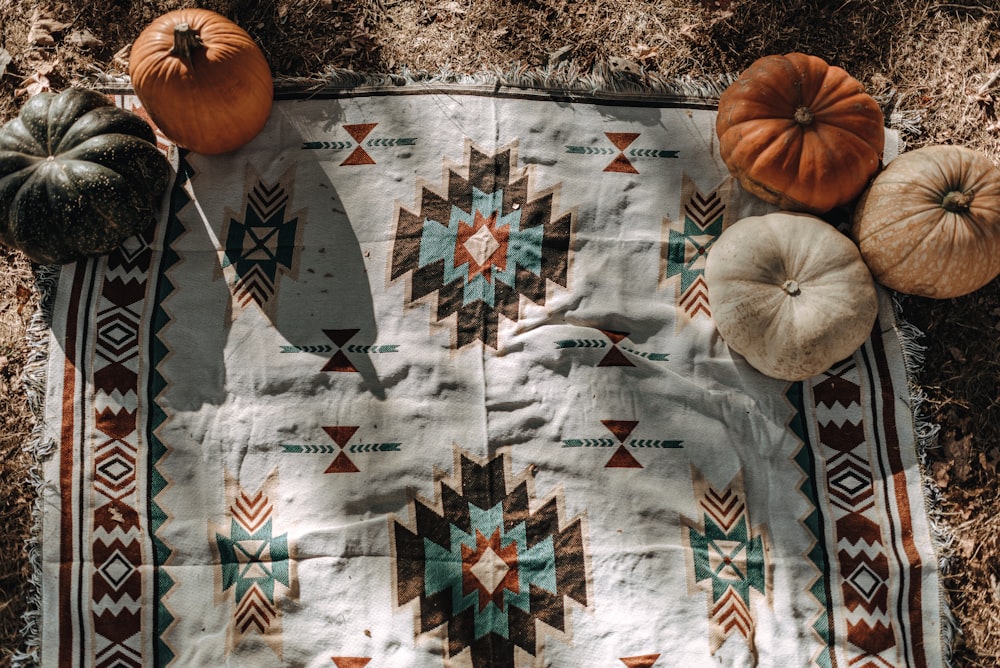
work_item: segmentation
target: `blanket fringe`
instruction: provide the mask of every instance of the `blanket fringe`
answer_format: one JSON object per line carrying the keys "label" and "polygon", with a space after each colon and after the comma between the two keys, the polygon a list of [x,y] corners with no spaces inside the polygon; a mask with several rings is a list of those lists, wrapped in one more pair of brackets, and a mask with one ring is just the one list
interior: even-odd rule
{"label": "blanket fringe", "polygon": [[[676,97],[714,101],[738,76],[726,73],[715,77],[664,77],[654,73],[634,73],[615,68],[609,63],[600,63],[587,72],[571,60],[552,65],[537,67],[515,62],[507,68],[493,68],[471,74],[458,72],[447,67],[435,72],[402,67],[398,72],[365,73],[332,67],[316,75],[297,77],[279,76],[274,79],[275,92],[318,92],[324,90],[348,90],[410,86],[429,86],[445,84],[492,88],[497,90],[508,88],[543,91],[548,93],[577,94],[599,97],[623,98]],[[96,70],[80,84],[115,88],[130,87],[130,78],[124,74],[110,74]]]}
{"label": "blanket fringe", "polygon": [[[938,574],[947,574],[953,571],[958,563],[954,548],[955,536],[942,512],[943,498],[939,487],[933,478],[928,458],[928,451],[937,447],[940,426],[929,419],[922,408],[928,397],[915,379],[923,367],[926,348],[920,341],[925,334],[918,328],[905,320],[902,305],[894,293],[892,299],[896,323],[896,329],[901,345],[903,360],[906,371],[917,451],[921,468],[925,505],[930,524],[930,531],[938,561]],[[958,623],[951,610],[942,586],[940,590],[941,634],[946,664],[949,668],[954,665],[952,661],[955,635],[961,632]]]}
{"label": "blanket fringe", "polygon": [[31,452],[33,464],[27,473],[28,482],[36,492],[36,499],[33,511],[33,531],[27,542],[27,551],[31,568],[26,610],[23,616],[24,625],[22,629],[24,648],[12,656],[12,668],[25,668],[38,665],[40,642],[42,558],[41,556],[41,491],[45,485],[40,464],[56,450],[56,442],[44,436],[44,404],[46,389],[49,340],[53,303],[61,267],[50,265],[37,267],[35,271],[35,284],[39,299],[39,305],[32,317],[27,332],[29,349],[28,358],[23,373],[23,381],[29,406],[35,419],[32,436],[26,447]]}
{"label": "blanket fringe", "polygon": [[[446,67],[434,72],[403,67],[397,72],[380,72],[364,73],[332,66],[319,74],[299,77],[281,76],[274,78],[275,93],[318,93],[322,91],[346,91],[362,89],[390,89],[405,86],[431,87],[446,84],[493,90],[514,89],[567,96],[580,95],[617,100],[630,99],[669,98],[713,103],[738,77],[739,73],[725,73],[713,76],[693,77],[687,76],[667,77],[654,73],[625,71],[608,62],[597,63],[591,70],[585,70],[572,60],[550,65],[534,66],[516,62],[505,68],[492,68],[473,73],[462,73]],[[896,108],[901,96],[893,89],[874,96],[885,115],[886,125],[900,134],[899,153],[903,152],[907,137],[918,138],[923,134],[922,122],[926,111]],[[129,75],[104,73],[94,68],[92,75],[77,83],[108,89],[132,89]]]}

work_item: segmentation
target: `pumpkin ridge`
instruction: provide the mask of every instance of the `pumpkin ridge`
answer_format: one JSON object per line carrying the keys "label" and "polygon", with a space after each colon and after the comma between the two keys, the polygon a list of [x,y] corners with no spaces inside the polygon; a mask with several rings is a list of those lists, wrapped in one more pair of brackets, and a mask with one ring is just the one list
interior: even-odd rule
{"label": "pumpkin ridge", "polygon": [[[27,255],[34,261],[42,263],[59,263],[66,262],[72,254],[62,234],[56,235],[54,239],[48,240],[39,237],[40,228],[30,224],[26,226],[22,224],[8,229],[12,232],[11,239],[16,247],[22,247],[26,244],[35,245],[39,242],[46,242],[44,248],[24,249]],[[39,189],[48,190],[40,169],[34,169],[15,194],[11,201],[9,211],[14,212],[25,207],[30,207],[32,211],[36,210],[31,201],[32,197],[36,197]],[[24,222],[26,216],[18,216],[17,220]]]}
{"label": "pumpkin ridge", "polygon": [[87,112],[73,123],[63,135],[56,150],[56,154],[60,154],[74,150],[79,145],[96,136],[115,134],[139,139],[155,145],[156,138],[155,134],[146,121],[135,114],[113,106],[95,108]]}
{"label": "pumpkin ridge", "polygon": [[823,126],[822,130],[829,134],[836,131],[841,137],[866,146],[866,152],[881,160],[884,151],[885,139],[884,117],[879,115],[877,123],[873,122],[873,118],[860,113],[842,113],[838,108],[815,112],[816,124]]}
{"label": "pumpkin ridge", "polygon": [[[869,144],[850,133],[843,136],[834,137],[828,132],[814,132],[809,134],[804,143],[811,141],[822,146],[822,150],[831,155],[840,156],[841,159],[850,160],[861,167],[867,167],[868,177],[853,189],[853,196],[846,201],[857,199],[880,164],[879,157],[871,149]],[[808,197],[810,193],[820,192],[813,198],[822,204],[815,205],[817,209],[828,209],[847,202],[840,201],[845,197],[823,187],[830,181],[830,174],[809,170],[803,173],[800,168],[797,172],[799,177],[790,190]],[[803,152],[808,150],[819,151],[815,146],[804,147]]]}
{"label": "pumpkin ridge", "polygon": [[[111,196],[107,199],[95,198],[91,189],[81,185],[68,170],[63,170],[66,180],[79,195],[80,199],[87,204],[89,209],[97,213],[111,227],[117,232],[126,236],[132,236],[153,221],[150,216],[152,212],[151,207],[136,206],[138,198],[133,191],[128,190],[128,179],[120,174],[99,164],[110,176],[109,180],[118,184],[120,191],[117,195],[132,195],[132,201],[125,204],[133,206],[138,210],[146,209],[147,219],[140,224],[130,226],[126,228],[119,223],[116,216],[112,215],[106,208],[107,203],[115,204],[117,198]],[[84,251],[88,255],[107,252],[121,241],[110,244],[108,238],[103,235],[99,238],[96,234],[92,239],[93,243],[90,248]],[[79,228],[74,228],[73,232],[77,232],[76,239],[81,241],[78,233],[84,231]]]}
{"label": "pumpkin ridge", "polygon": [[47,155],[56,155],[63,137],[79,119],[95,109],[112,106],[111,100],[99,92],[82,88],[69,88],[61,94],[53,96],[49,102],[46,117],[46,125]]}
{"label": "pumpkin ridge", "polygon": [[[17,117],[5,124],[0,135],[0,146],[8,150],[36,157],[42,155],[44,150],[41,144],[21,118]],[[14,134],[13,138],[8,136]]]}
{"label": "pumpkin ridge", "polygon": [[[140,138],[125,134],[110,133],[92,137],[59,156],[59,160],[72,160],[98,164],[125,179],[136,190],[149,197],[155,197],[169,185],[170,171],[159,150],[152,144]],[[141,174],[133,174],[131,170],[126,173],[116,171],[114,162],[126,161]]]}
{"label": "pumpkin ridge", "polygon": [[[919,251],[926,251],[928,246],[936,246],[941,242],[936,237],[935,230],[940,226],[937,224],[933,224],[928,232],[916,243],[903,246],[903,252],[894,256],[892,264],[869,260],[873,272],[879,280],[886,275],[894,271],[899,267],[906,264],[910,257]],[[934,248],[930,248],[931,254],[934,255]]]}
{"label": "pumpkin ridge", "polygon": [[[917,225],[925,226],[923,220],[933,208],[932,203],[925,206],[921,206],[918,210],[906,213],[895,221],[888,220],[866,225],[865,234],[861,235],[860,225],[856,223],[852,223],[852,235],[858,244],[864,243],[888,230],[890,231],[901,223],[906,223],[911,222]],[[859,203],[858,210],[860,211],[863,207]]]}
{"label": "pumpkin ridge", "polygon": [[811,106],[822,87],[829,68],[824,62],[813,56],[797,52],[776,57],[789,66],[792,73],[793,87],[797,93],[795,97],[795,106]]}

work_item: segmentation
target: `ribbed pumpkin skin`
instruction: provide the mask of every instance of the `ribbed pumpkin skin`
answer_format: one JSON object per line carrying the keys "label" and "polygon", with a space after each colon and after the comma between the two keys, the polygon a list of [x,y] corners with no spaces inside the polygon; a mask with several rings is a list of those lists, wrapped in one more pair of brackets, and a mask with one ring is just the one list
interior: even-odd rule
{"label": "ribbed pumpkin skin", "polygon": [[724,231],[710,248],[704,269],[712,317],[721,336],[731,349],[743,355],[752,367],[771,377],[793,381],[811,378],[854,353],[872,332],[879,308],[874,281],[853,242],[826,222],[807,213],[778,212],[739,220]]}
{"label": "ribbed pumpkin skin", "polygon": [[35,262],[60,264],[111,251],[125,239],[141,231],[152,222],[155,207],[170,181],[170,165],[156,147],[153,129],[139,116],[114,106],[109,98],[95,91],[72,87],[58,94],[46,92],[34,96],[22,108],[19,115],[0,129],[0,242],[22,251]]}
{"label": "ribbed pumpkin skin", "polygon": [[859,195],[879,168],[884,147],[884,117],[875,100],[865,92],[861,84],[841,68],[829,65],[819,57],[794,53],[763,57],[752,64],[720,97],[716,128],[722,160],[745,189],[762,199],[788,210],[823,213],[852,201]]}
{"label": "ribbed pumpkin skin", "polygon": [[[961,146],[928,146],[901,155],[888,164],[863,195],[854,212],[852,234],[877,281],[899,292],[940,299],[962,296],[975,291],[1000,275],[1000,172],[984,154]],[[957,211],[948,211],[946,203],[949,193],[965,193],[970,201]]]}
{"label": "ribbed pumpkin skin", "polygon": [[[148,114],[164,135],[181,146],[202,154],[217,154],[232,151],[247,143],[262,130],[270,114],[273,96],[273,82],[269,66],[262,52],[249,35],[235,23],[212,11],[192,8],[172,11],[160,16],[144,29],[133,44],[130,54],[130,75],[133,87]],[[190,63],[171,52],[175,44],[175,28],[185,25],[199,36],[204,48],[193,49]]]}

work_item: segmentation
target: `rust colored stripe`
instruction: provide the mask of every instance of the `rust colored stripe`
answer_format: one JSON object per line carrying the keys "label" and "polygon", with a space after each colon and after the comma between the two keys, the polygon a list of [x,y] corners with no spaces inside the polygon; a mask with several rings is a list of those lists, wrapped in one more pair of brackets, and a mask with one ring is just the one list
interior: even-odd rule
{"label": "rust colored stripe", "polygon": [[73,502],[73,467],[75,420],[75,390],[77,331],[78,313],[87,262],[79,262],[72,282],[63,347],[65,359],[63,377],[62,410],[62,421],[60,437],[60,559],[58,583],[59,611],[58,660],[59,666],[71,666],[73,638],[72,627],[72,584],[74,507]]}
{"label": "rust colored stripe", "polygon": [[890,372],[881,336],[872,336],[874,357],[879,374],[885,432],[885,447],[889,458],[895,492],[894,496],[900,519],[900,535],[908,562],[908,591],[907,609],[909,613],[910,635],[914,664],[915,668],[926,668],[927,661],[922,640],[923,636],[921,583],[922,579],[922,563],[913,538],[912,523],[904,469],[900,455],[900,445],[896,428],[894,398],[895,394],[892,386]]}

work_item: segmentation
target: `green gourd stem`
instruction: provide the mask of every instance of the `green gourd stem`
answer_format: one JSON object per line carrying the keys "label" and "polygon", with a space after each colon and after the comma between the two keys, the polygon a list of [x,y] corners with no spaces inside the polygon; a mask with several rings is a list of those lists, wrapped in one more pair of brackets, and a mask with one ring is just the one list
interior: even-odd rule
{"label": "green gourd stem", "polygon": [[180,59],[190,67],[194,61],[193,57],[195,52],[203,47],[203,43],[197,29],[193,29],[188,23],[179,23],[174,28],[174,41],[170,54]]}
{"label": "green gourd stem", "polygon": [[966,211],[969,209],[974,197],[974,191],[965,192],[958,190],[954,190],[947,193],[942,201],[942,207],[946,210],[953,213],[958,213]]}
{"label": "green gourd stem", "polygon": [[810,109],[804,106],[796,109],[794,116],[794,120],[799,124],[803,126],[811,124],[813,122],[814,116]]}

